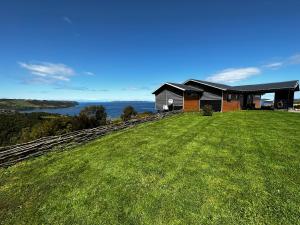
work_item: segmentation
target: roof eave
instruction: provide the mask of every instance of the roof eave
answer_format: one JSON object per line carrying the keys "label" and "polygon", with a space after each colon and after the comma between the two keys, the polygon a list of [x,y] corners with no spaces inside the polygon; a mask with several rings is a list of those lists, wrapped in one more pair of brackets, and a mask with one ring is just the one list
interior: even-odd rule
{"label": "roof eave", "polygon": [[176,88],[177,89],[184,91],[186,90],[184,89],[179,87],[169,83],[170,82],[167,82],[163,84],[152,93],[153,94],[154,94],[161,88],[165,85],[168,85]]}
{"label": "roof eave", "polygon": [[228,90],[229,89],[224,89],[219,87],[213,86],[215,85],[211,85],[198,81],[199,80],[190,79],[188,80],[183,83],[184,85],[188,82],[191,81],[202,84],[208,86],[218,89],[224,91]]}
{"label": "roof eave", "polygon": [[299,81],[297,80],[295,87],[295,91],[299,91]]}
{"label": "roof eave", "polygon": [[168,82],[166,83],[164,83],[170,86],[174,87],[183,91],[186,91],[186,89],[182,88]]}
{"label": "roof eave", "polygon": [[263,93],[267,91],[268,92],[274,92],[278,90],[289,90],[293,89],[293,90],[297,91],[297,87],[291,88],[293,87],[284,87],[280,88],[273,88],[267,89],[251,90],[242,90],[232,89],[228,89],[228,91],[239,92],[245,93],[246,92],[252,92]]}

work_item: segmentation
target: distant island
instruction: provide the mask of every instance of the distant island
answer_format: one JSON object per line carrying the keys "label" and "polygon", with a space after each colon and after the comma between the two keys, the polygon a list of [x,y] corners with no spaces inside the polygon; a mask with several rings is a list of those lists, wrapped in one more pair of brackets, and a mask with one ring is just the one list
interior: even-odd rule
{"label": "distant island", "polygon": [[72,107],[78,105],[78,102],[74,101],[67,101],[47,100],[41,100],[21,99],[0,99],[0,110],[17,110],[15,111],[22,110],[26,110],[44,108],[65,108]]}

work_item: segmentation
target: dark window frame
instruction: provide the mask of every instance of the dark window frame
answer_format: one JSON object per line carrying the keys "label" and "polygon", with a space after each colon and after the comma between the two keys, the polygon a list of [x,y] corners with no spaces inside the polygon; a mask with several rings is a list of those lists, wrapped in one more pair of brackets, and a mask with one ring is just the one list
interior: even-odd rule
{"label": "dark window frame", "polygon": [[232,94],[227,94],[227,101],[230,102],[232,101]]}

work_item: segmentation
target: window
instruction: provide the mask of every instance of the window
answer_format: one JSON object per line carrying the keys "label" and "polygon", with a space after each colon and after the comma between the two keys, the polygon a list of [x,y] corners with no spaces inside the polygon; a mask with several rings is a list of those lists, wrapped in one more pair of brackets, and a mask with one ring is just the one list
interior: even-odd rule
{"label": "window", "polygon": [[198,93],[194,92],[187,91],[186,94],[186,96],[193,98],[197,98],[198,97]]}
{"label": "window", "polygon": [[232,94],[228,94],[227,96],[227,100],[229,103],[232,99]]}

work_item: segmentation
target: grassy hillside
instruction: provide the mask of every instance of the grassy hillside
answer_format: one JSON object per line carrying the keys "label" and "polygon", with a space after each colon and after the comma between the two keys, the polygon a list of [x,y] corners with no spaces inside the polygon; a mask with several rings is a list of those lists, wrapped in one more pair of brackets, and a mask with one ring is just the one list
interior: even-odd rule
{"label": "grassy hillside", "polygon": [[16,99],[0,99],[0,109],[20,110],[32,109],[37,108],[62,108],[71,107],[76,105],[79,103],[72,101],[62,101],[42,100],[36,100]]}
{"label": "grassy hillside", "polygon": [[112,134],[85,145],[69,151],[52,153],[14,166],[7,169],[0,169],[0,223],[5,224],[295,224],[299,223],[300,207],[300,130],[300,113],[250,111],[243,112],[216,114],[212,117],[202,117],[195,113],[179,115],[156,122],[141,125],[132,129]]}

